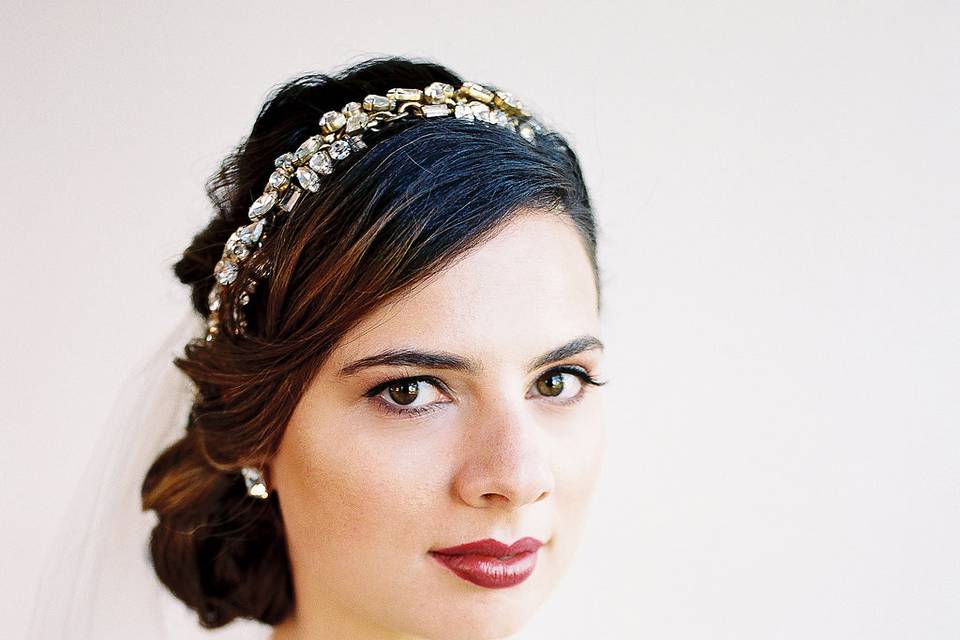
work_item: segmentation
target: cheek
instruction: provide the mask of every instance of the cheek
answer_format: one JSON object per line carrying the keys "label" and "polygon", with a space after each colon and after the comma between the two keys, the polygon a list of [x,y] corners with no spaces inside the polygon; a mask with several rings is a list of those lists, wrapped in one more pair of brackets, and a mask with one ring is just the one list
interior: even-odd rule
{"label": "cheek", "polygon": [[376,549],[429,547],[432,542],[423,536],[431,530],[424,526],[439,509],[431,501],[443,493],[437,489],[446,474],[442,464],[426,465],[421,462],[431,453],[414,449],[418,443],[422,449],[427,443],[415,440],[404,447],[393,446],[378,433],[358,428],[343,438],[337,429],[312,429],[291,423],[274,463],[277,473],[276,486],[280,499],[291,555],[310,556],[330,567],[330,558],[345,550],[365,550],[366,558],[377,553]]}
{"label": "cheek", "polygon": [[555,472],[558,476],[556,498],[558,517],[561,522],[558,532],[562,532],[572,546],[577,540],[588,510],[602,462],[606,439],[605,410],[601,395],[596,393],[591,399],[585,401],[570,418],[570,423],[564,426],[565,437],[557,441],[555,453]]}

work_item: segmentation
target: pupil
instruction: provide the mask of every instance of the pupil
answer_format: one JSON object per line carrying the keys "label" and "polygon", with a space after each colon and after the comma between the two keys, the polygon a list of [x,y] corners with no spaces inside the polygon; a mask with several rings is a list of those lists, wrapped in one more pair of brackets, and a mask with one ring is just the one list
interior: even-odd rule
{"label": "pupil", "polygon": [[399,404],[409,404],[416,399],[418,392],[418,385],[417,381],[410,381],[391,386],[389,390],[391,398]]}
{"label": "pupil", "polygon": [[560,394],[563,389],[563,381],[561,373],[556,373],[541,379],[538,384],[539,390],[544,396],[555,396]]}

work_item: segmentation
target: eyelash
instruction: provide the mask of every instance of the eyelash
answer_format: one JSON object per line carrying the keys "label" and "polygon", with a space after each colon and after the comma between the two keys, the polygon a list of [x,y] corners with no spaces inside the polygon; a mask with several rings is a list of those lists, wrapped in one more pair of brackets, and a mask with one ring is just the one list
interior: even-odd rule
{"label": "eyelash", "polygon": [[[404,417],[415,417],[425,415],[436,410],[439,403],[418,407],[405,409],[386,401],[378,396],[389,387],[403,383],[425,381],[430,383],[446,394],[450,392],[444,383],[432,376],[416,376],[393,379],[378,384],[363,394],[372,399],[382,411],[389,414]],[[584,386],[576,396],[554,403],[563,406],[572,404],[581,400],[589,386],[603,386],[608,381],[601,381],[594,377],[584,367],[569,365],[561,365],[544,372],[537,380],[544,378],[557,373],[569,373],[578,377]]]}

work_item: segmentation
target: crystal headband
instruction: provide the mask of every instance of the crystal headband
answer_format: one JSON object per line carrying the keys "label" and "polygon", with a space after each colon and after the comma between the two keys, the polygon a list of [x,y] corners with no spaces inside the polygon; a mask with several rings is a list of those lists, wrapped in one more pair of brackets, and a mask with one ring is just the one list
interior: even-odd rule
{"label": "crystal headband", "polygon": [[[449,116],[468,121],[485,122],[518,132],[525,140],[535,144],[544,127],[524,108],[522,103],[509,93],[467,81],[458,89],[447,83],[435,82],[422,89],[393,88],[382,95],[367,95],[362,103],[350,102],[339,111],[328,111],[319,119],[320,133],[305,140],[296,151],[283,154],[275,160],[275,170],[270,176],[263,192],[249,207],[248,216],[252,222],[238,228],[226,241],[222,256],[214,270],[215,282],[208,297],[208,315],[205,342],[209,344],[222,329],[241,336],[248,325],[242,311],[257,287],[257,281],[269,277],[272,266],[269,259],[261,257],[259,250],[268,236],[282,220],[292,214],[306,191],[317,192],[339,162],[366,149],[362,134],[367,131],[379,132],[381,125],[409,117],[431,118]],[[233,299],[230,324],[224,325],[220,316],[225,297],[232,294],[239,296]],[[237,282],[245,264],[253,274],[245,276],[241,288]]]}

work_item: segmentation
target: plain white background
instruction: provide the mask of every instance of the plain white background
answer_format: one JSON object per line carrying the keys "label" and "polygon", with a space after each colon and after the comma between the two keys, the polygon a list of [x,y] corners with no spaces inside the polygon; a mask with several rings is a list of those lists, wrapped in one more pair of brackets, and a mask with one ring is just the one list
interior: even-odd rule
{"label": "plain white background", "polygon": [[960,638],[960,190],[957,179],[960,142],[960,9],[955,2],[554,2],[134,3],[5,3],[0,29],[3,280],[0,478],[3,636],[21,637],[37,583],[35,571],[125,376],[155,347],[188,302],[169,268],[209,215],[202,185],[222,156],[248,131],[270,87],[303,71],[331,71],[375,53],[423,56],[514,91],[568,136],[581,157],[602,227],[610,411],[608,456],[582,551],[563,584],[529,626],[535,638],[777,639]]}

